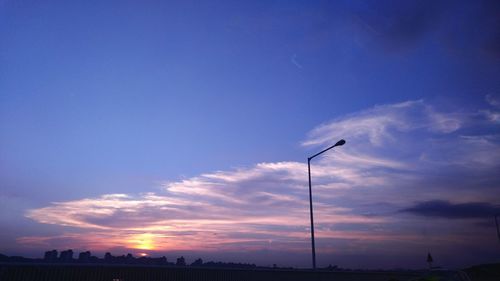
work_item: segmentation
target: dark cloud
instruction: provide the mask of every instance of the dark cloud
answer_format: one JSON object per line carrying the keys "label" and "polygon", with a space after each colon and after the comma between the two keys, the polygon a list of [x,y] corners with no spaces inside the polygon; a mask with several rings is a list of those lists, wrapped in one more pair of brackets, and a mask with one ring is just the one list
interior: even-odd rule
{"label": "dark cloud", "polygon": [[439,40],[445,49],[449,54],[469,57],[472,55],[488,55],[483,58],[500,58],[500,6],[499,1],[483,0],[477,1],[458,1],[452,2],[448,5],[449,9],[446,13],[446,17],[443,21],[442,31],[439,35]]}
{"label": "dark cloud", "polygon": [[415,46],[421,39],[427,33],[438,28],[440,22],[445,8],[444,1],[367,1],[363,9],[355,9],[355,21],[362,24],[363,29],[368,31],[383,44],[386,49],[392,51],[401,51]]}
{"label": "dark cloud", "polygon": [[455,219],[486,218],[490,218],[500,213],[500,206],[496,206],[485,202],[477,202],[453,204],[448,201],[437,200],[418,203],[412,207],[401,210],[401,212],[405,212],[427,217],[437,217]]}
{"label": "dark cloud", "polygon": [[485,33],[483,44],[483,49],[492,56],[496,58],[500,58],[500,1],[492,0],[484,0],[482,4],[483,9],[480,15],[482,26],[481,30]]}
{"label": "dark cloud", "polygon": [[448,53],[457,55],[486,54],[494,58],[500,58],[500,1],[490,0],[466,1],[451,1],[447,0],[427,1],[412,0],[408,1],[376,1],[369,0],[362,2],[357,2],[348,8],[352,13],[352,20],[357,25],[386,50],[392,52],[400,52],[416,48],[426,39],[442,45]]}
{"label": "dark cloud", "polygon": [[398,49],[407,47],[407,45],[413,45],[426,33],[436,27],[437,24],[440,18],[441,11],[438,2],[432,2],[418,1],[418,3],[404,7],[400,13],[394,13],[392,17],[388,18],[387,24],[383,36],[386,41],[391,45],[387,46],[391,49]]}

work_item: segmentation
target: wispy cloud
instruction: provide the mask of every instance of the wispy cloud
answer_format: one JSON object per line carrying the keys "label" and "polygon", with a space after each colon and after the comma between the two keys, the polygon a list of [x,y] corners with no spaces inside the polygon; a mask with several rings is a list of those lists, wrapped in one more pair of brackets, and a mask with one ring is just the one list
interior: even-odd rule
{"label": "wispy cloud", "polygon": [[452,133],[459,129],[469,116],[466,114],[458,112],[440,112],[430,105],[421,100],[416,100],[399,103],[386,105],[382,105],[333,120],[317,127],[310,132],[307,139],[302,144],[305,146],[316,146],[329,144],[332,140],[341,136],[352,141],[360,142],[358,141],[368,140],[371,145],[378,146],[390,144],[400,140],[397,135],[408,134],[421,131],[431,131],[427,133]]}
{"label": "wispy cloud", "polygon": [[490,94],[485,97],[486,101],[490,104],[493,109],[486,109],[480,110],[480,113],[492,122],[498,124],[500,123],[500,111],[498,111],[500,108],[500,100],[492,95]]}
{"label": "wispy cloud", "polygon": [[[455,243],[464,243],[466,236],[483,237],[486,230],[480,228],[469,231],[449,231],[455,226],[466,226],[470,223],[462,211],[497,205],[500,201],[498,170],[500,166],[500,139],[489,120],[472,112],[444,112],[422,100],[378,106],[332,120],[313,129],[302,143],[305,147],[323,148],[342,137],[349,141],[346,145],[313,161],[312,172],[317,236],[322,246],[320,252],[357,249],[362,252],[373,243],[405,245]],[[306,257],[309,245],[307,165],[299,162],[283,161],[208,173],[176,181],[163,181],[160,191],[135,195],[121,194],[108,194],[97,197],[63,202],[55,202],[48,206],[27,211],[26,216],[41,223],[68,226],[67,232],[55,237],[20,237],[18,243],[37,245],[61,245],[66,240],[91,248],[113,248],[154,250],[243,251],[269,250],[301,252]],[[434,227],[433,238],[422,234],[429,223],[409,214],[418,214],[437,219],[456,218]],[[474,126],[484,124],[488,129],[478,133]],[[483,202],[479,206],[469,202]]]}
{"label": "wispy cloud", "polygon": [[499,98],[494,96],[495,95],[489,94],[487,95],[486,95],[485,99],[490,105],[495,107],[500,108],[500,102]]}
{"label": "wispy cloud", "polygon": [[301,69],[303,68],[301,64],[297,61],[297,55],[295,54],[293,54],[292,58],[291,56],[291,61],[297,68]]}
{"label": "wispy cloud", "polygon": [[[249,248],[254,248],[257,241],[266,244],[269,239],[284,244],[289,243],[307,246],[307,208],[304,163],[283,162],[281,163],[262,163],[250,168],[231,171],[210,173],[177,182],[167,182],[163,184],[164,192],[160,194],[148,193],[137,196],[131,196],[120,194],[110,194],[99,197],[65,202],[55,202],[52,206],[28,211],[27,216],[40,222],[81,228],[91,230],[92,235],[85,235],[88,237],[110,232],[121,233],[123,237],[134,237],[143,233],[149,233],[151,237],[149,244],[151,249],[171,250],[190,249],[202,250],[224,248],[239,242],[239,249],[244,249],[247,241]],[[379,223],[385,219],[351,214],[349,209],[318,203],[317,212],[324,215],[318,219],[318,225],[326,224],[334,221],[338,223]],[[107,242],[111,245],[127,248],[138,248],[143,246],[130,238],[120,240],[112,238]],[[53,241],[42,237],[35,238],[23,237],[19,242]],[[319,169],[314,175],[320,178],[328,176],[324,169]],[[102,235],[101,240],[105,239],[110,235]],[[245,234],[245,238],[241,238],[241,234]]]}

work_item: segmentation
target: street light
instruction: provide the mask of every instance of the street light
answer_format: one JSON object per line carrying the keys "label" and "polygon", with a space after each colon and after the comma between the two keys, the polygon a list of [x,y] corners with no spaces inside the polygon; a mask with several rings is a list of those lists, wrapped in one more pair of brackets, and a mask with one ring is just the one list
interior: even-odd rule
{"label": "street light", "polygon": [[345,144],[346,142],[345,140],[341,139],[336,144],[321,151],[308,158],[308,165],[309,187],[310,210],[311,232],[312,254],[313,271],[314,270],[316,269],[316,261],[315,246],[314,231],[313,210],[312,197],[311,178],[311,174],[310,161],[317,156],[337,146],[341,146]]}

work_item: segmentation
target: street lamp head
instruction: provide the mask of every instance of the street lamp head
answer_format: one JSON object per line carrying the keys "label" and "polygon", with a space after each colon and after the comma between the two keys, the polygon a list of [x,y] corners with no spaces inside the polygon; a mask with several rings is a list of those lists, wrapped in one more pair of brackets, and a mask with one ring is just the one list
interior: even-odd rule
{"label": "street lamp head", "polygon": [[334,146],[341,146],[345,144],[347,142],[343,139],[339,140]]}

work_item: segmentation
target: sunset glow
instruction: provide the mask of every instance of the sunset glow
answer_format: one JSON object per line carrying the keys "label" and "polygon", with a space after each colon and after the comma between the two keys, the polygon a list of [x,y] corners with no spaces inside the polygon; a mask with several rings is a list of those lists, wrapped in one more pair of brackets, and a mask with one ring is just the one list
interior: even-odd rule
{"label": "sunset glow", "polygon": [[154,250],[155,248],[154,244],[153,235],[149,233],[143,233],[145,234],[140,234],[133,237],[133,239],[127,241],[129,244],[131,249],[132,248],[146,250]]}

